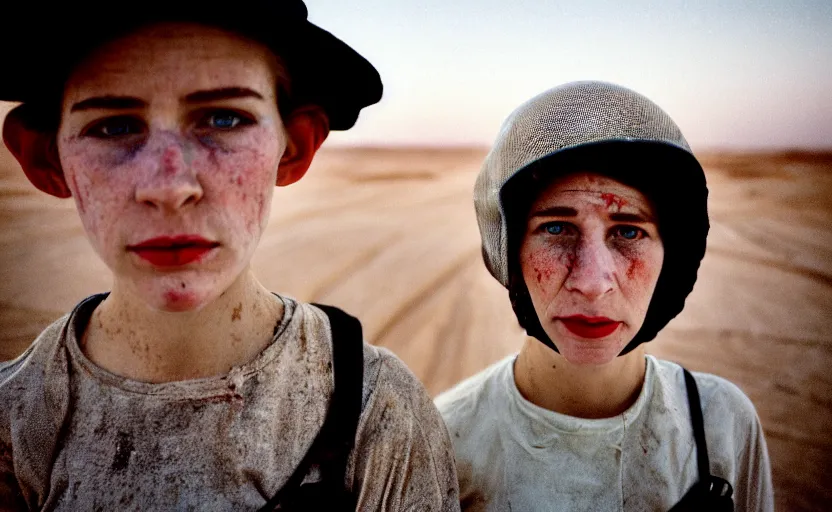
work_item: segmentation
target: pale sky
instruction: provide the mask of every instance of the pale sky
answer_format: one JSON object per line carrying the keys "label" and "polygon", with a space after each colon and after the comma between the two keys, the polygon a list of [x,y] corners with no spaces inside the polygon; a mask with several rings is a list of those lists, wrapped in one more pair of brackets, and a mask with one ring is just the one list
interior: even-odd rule
{"label": "pale sky", "polygon": [[365,109],[353,131],[332,134],[328,144],[421,145],[491,144],[503,119],[519,104],[550,87],[573,80],[598,79],[625,85],[653,99],[675,119],[694,149],[726,148],[832,148],[832,0],[670,0],[649,2],[642,0],[306,0],[311,20],[349,43],[379,68],[386,89],[381,104]]}

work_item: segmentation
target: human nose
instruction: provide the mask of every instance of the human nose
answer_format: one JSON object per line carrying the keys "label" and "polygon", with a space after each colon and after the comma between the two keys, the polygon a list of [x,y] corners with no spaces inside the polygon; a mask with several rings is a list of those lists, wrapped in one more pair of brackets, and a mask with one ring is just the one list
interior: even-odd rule
{"label": "human nose", "polygon": [[615,270],[613,257],[610,250],[602,241],[590,240],[582,240],[577,249],[574,262],[565,282],[565,286],[568,290],[577,292],[585,296],[588,300],[593,301],[613,291],[615,284],[613,275]]}
{"label": "human nose", "polygon": [[172,140],[168,137],[162,137],[162,141],[158,144],[149,144],[146,148],[149,160],[145,179],[141,180],[136,188],[135,195],[136,201],[163,210],[174,211],[191,204],[195,204],[203,198],[203,190],[187,158],[186,150],[182,143],[176,140]]}

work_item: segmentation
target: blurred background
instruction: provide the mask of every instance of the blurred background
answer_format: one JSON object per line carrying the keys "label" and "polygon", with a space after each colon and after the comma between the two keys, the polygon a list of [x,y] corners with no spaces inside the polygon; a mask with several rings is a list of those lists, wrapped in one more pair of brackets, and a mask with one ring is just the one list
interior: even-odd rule
{"label": "blurred background", "polygon": [[334,138],[331,142],[357,144],[490,144],[502,119],[522,102],[557,84],[574,80],[595,79],[615,82],[645,94],[669,111],[695,149],[828,148],[832,131],[832,4],[826,0],[701,0],[633,1],[587,0],[568,2],[552,0],[422,0],[413,2],[309,0],[310,19],[349,42],[380,69],[385,83],[384,103],[370,110],[357,128]]}
{"label": "blurred background", "polygon": [[[379,0],[307,0],[312,20],[348,42],[378,67],[386,87],[382,103],[365,110],[353,131],[332,134],[306,178],[275,193],[271,223],[252,265],[269,288],[297,298],[335,304],[362,318],[368,341],[391,348],[409,365],[433,395],[521,347],[524,334],[516,324],[505,290],[488,274],[482,262],[471,196],[475,175],[503,119],[521,103],[552,86],[572,80],[595,79],[620,83],[652,98],[676,120],[705,167],[709,184],[712,229],[699,280],[682,313],[648,346],[651,353],[733,380],[752,398],[763,423],[772,460],[778,510],[827,510],[832,502],[832,183],[832,5],[827,1],[770,1],[560,2],[549,0],[477,0],[394,2]],[[110,275],[88,245],[71,200],[59,200],[35,191],[3,147],[0,151],[0,360],[15,357],[47,325],[89,294],[109,289]],[[0,103],[0,118],[14,105]]]}

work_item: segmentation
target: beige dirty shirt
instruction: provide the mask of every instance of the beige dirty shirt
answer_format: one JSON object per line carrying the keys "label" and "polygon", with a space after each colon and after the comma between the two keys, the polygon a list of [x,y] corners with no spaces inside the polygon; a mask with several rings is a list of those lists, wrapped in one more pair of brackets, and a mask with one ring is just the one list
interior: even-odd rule
{"label": "beige dirty shirt", "polygon": [[[509,357],[437,397],[436,402],[450,430],[457,457],[463,511],[588,511],[665,512],[678,503],[698,479],[696,452],[682,367],[647,355],[645,381],[637,401],[621,415],[605,419],[583,419],[560,414],[538,407],[522,397],[515,385],[513,369],[514,356]],[[774,507],[769,459],[759,419],[750,400],[734,384],[714,375],[693,372],[701,397],[711,473],[732,483],[736,511],[772,511]]]}
{"label": "beige dirty shirt", "polygon": [[[81,303],[74,312],[51,325],[21,358],[0,366],[0,509],[89,510],[256,510],[281,488],[302,459],[322,426],[332,388],[331,335],[327,316],[317,308],[284,297],[285,314],[275,331],[274,341],[256,359],[222,377],[161,384],[146,384],[117,377],[92,364],[78,348],[78,336],[102,296],[94,296]],[[391,352],[365,344],[363,406],[347,478],[359,496],[358,510],[454,511],[459,509],[457,482],[451,445],[446,428],[422,385]]]}

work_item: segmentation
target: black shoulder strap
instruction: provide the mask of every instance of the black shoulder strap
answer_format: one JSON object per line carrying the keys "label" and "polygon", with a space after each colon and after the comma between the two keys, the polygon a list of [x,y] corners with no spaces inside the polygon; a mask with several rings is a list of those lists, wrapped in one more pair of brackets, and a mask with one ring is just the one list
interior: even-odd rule
{"label": "black shoulder strap", "polygon": [[[276,510],[288,510],[295,508],[310,509],[304,501],[311,497],[332,501],[349,495],[345,488],[346,471],[349,457],[353,447],[362,406],[363,388],[363,337],[361,324],[357,319],[335,307],[317,304],[311,304],[325,312],[330,321],[332,336],[334,385],[332,397],[324,424],[309,451],[283,487],[261,508],[262,512]],[[301,484],[312,464],[319,464],[322,481],[313,493],[303,491]]]}
{"label": "black shoulder strap", "polygon": [[325,478],[333,478],[332,484],[343,488],[349,456],[353,448],[362,407],[363,389],[363,364],[364,360],[362,327],[358,320],[339,309],[331,306],[315,304],[329,316],[333,340],[334,391],[330,408],[319,438],[323,438],[323,452],[329,455],[323,468]]}
{"label": "black shoulder strap", "polygon": [[733,512],[734,504],[732,499],[733,489],[729,482],[710,473],[710,465],[704,427],[704,422],[699,392],[694,377],[687,369],[682,368],[685,380],[694,437],[696,445],[699,481],[671,512],[678,512],[690,510],[708,510],[716,512]]}
{"label": "black shoulder strap", "polygon": [[697,453],[697,459],[699,478],[700,481],[707,481],[710,476],[710,466],[704,428],[704,423],[700,398],[697,385],[691,373],[687,369],[682,368],[685,380],[688,398],[689,407]]}

